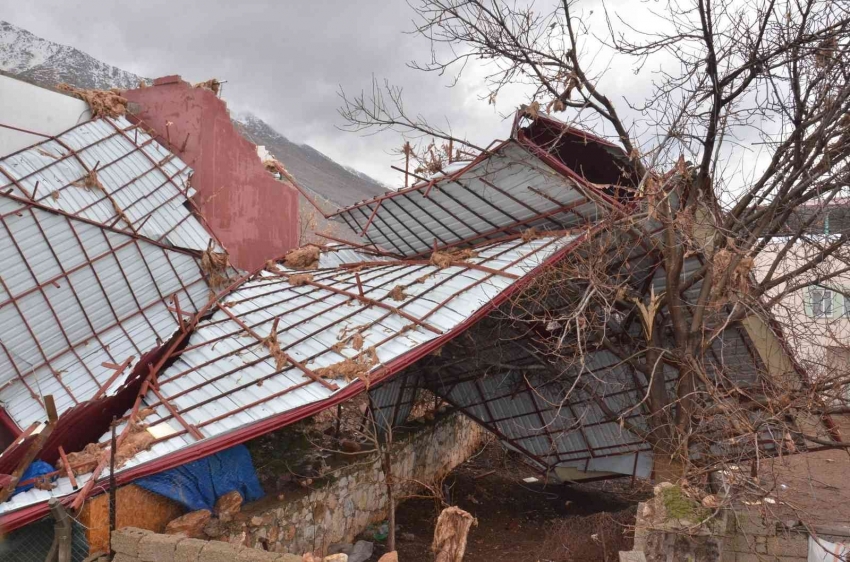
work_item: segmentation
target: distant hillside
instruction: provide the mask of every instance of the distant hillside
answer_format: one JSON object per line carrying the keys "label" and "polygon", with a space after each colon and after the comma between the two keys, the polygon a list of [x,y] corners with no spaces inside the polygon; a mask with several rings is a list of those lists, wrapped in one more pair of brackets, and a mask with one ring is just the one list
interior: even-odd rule
{"label": "distant hillside", "polygon": [[[130,89],[150,80],[102,62],[72,47],[58,44],[35,35],[10,23],[0,21],[0,69],[40,85],[53,86],[64,82],[78,87],[104,89],[113,88]],[[258,118],[250,115],[235,123],[245,137],[255,144],[266,146],[267,150],[283,163],[301,185],[331,202],[335,206],[343,206],[384,193],[387,188],[368,176],[337,163],[312,147],[292,142]]]}
{"label": "distant hillside", "polygon": [[293,143],[254,115],[246,115],[235,122],[244,136],[256,145],[263,145],[283,163],[300,184],[339,206],[344,206],[385,193],[387,189],[369,176],[339,164],[315,149],[307,145]]}

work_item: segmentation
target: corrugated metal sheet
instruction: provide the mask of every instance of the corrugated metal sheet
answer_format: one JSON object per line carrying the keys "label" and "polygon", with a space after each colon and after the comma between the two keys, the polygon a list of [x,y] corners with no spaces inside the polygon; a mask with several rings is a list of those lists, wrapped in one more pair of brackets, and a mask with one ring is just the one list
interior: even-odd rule
{"label": "corrugated metal sheet", "polygon": [[374,199],[342,210],[337,215],[357,233],[363,232],[370,243],[407,257],[429,253],[431,249],[463,244],[468,245],[534,227],[547,230],[566,229],[582,224],[593,224],[605,211],[605,203],[595,202],[584,187],[558,173],[513,141],[509,141],[453,175],[439,177],[429,182],[420,182],[411,188]]}
{"label": "corrugated metal sheet", "polygon": [[[195,193],[189,185],[190,168],[177,157],[159,144],[141,128],[121,117],[116,119],[102,118],[87,122],[30,148],[0,159],[0,180],[4,191],[11,188],[13,194],[32,199],[44,205],[106,225],[137,233],[153,240],[166,242],[176,247],[203,250],[210,244],[211,236],[187,206],[187,200]],[[96,170],[100,187],[84,184],[89,170]]]}
{"label": "corrugated metal sheet", "polygon": [[[177,295],[182,309],[191,315],[208,300],[208,289],[197,257],[35,205],[0,193],[0,367],[0,402],[16,423],[23,428],[47,418],[38,396],[53,394],[59,412],[91,398],[116,370],[103,366],[104,362],[120,364],[130,356],[139,357],[173,334],[177,327],[174,313],[168,310],[172,295]],[[120,376],[113,387],[124,381]]]}
{"label": "corrugated metal sheet", "polygon": [[[334,391],[305,375],[305,371],[291,363],[280,368],[258,337],[266,338],[277,320],[277,342],[284,351],[312,372],[374,350],[378,363],[370,367],[370,373],[456,328],[520,278],[575,240],[577,234],[524,241],[516,238],[478,248],[478,257],[468,259],[469,266],[459,264],[441,269],[433,265],[390,262],[385,265],[365,265],[355,272],[348,268],[312,271],[316,285],[292,285],[287,278],[292,271],[263,272],[228,293],[213,316],[200,322],[190,338],[187,347],[175,355],[174,363],[158,375],[159,392],[179,416],[179,420],[152,391],[144,397],[144,404],[154,412],[144,420],[166,435],[149,450],[136,455],[120,471],[125,471],[200,443],[190,436],[184,422],[202,435],[203,441],[227,437],[236,430],[331,397],[350,383],[343,379],[329,380],[340,388]],[[0,507],[1,514],[70,492],[65,478],[59,478],[59,487],[52,491],[34,490],[19,494]],[[362,350],[356,350],[349,338],[357,331],[364,339]],[[389,292],[401,285],[405,295],[402,301],[393,300]],[[500,271],[476,269],[475,265]]]}

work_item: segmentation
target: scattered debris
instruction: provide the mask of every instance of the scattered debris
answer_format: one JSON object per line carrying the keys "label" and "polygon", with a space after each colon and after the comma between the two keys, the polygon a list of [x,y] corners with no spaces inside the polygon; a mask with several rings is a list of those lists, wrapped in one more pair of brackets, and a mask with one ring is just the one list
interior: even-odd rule
{"label": "scattered debris", "polygon": [[478,257],[478,253],[471,249],[464,249],[460,250],[454,249],[444,251],[438,250],[433,252],[430,259],[430,263],[442,269],[450,266],[457,262],[462,262],[472,258]]}
{"label": "scattered debris", "polygon": [[229,263],[229,256],[227,252],[218,252],[214,251],[213,241],[210,240],[208,247],[202,254],[201,265],[201,269],[208,277],[208,282],[213,290],[217,290],[222,288],[227,285],[230,280],[228,273]]}
{"label": "scattered debris", "polygon": [[60,196],[60,194],[58,190],[53,190],[51,193],[51,198],[55,201],[59,200]]}
{"label": "scattered debris", "polygon": [[353,358],[348,358],[344,360],[326,367],[321,368],[315,371],[317,375],[323,378],[332,379],[344,378],[347,383],[358,377],[369,385],[368,373],[372,367],[378,363],[378,358],[374,347],[370,347]]}
{"label": "scattered debris", "polygon": [[93,118],[100,118],[105,117],[116,118],[125,115],[127,108],[128,100],[121,95],[122,91],[118,89],[103,90],[78,88],[65,83],[57,85],[57,89],[71,94],[83,100],[89,105]]}
{"label": "scattered debris", "polygon": [[532,227],[522,232],[521,237],[523,242],[527,243],[536,239],[541,238],[542,234]]}
{"label": "scattered debris", "polygon": [[287,355],[281,349],[277,336],[277,330],[279,319],[279,317],[274,320],[268,336],[262,340],[262,344],[266,347],[270,354],[275,360],[275,364],[276,370],[280,371],[286,367],[288,363]]}
{"label": "scattered debris", "polygon": [[392,299],[396,301],[402,301],[409,297],[404,291],[405,287],[401,285],[396,285],[387,295]]}
{"label": "scattered debris", "polygon": [[190,512],[173,520],[166,525],[165,534],[173,535],[178,534],[184,535],[190,538],[200,538],[204,536],[204,530],[206,526],[210,521],[212,515],[209,510],[204,509],[196,511]]}
{"label": "scattered debris", "polygon": [[36,148],[37,152],[42,155],[49,158],[54,159],[58,159],[59,155],[54,154],[47,151],[41,148]]}
{"label": "scattered debris", "polygon": [[267,171],[280,174],[281,178],[286,180],[292,183],[296,183],[295,179],[280,161],[273,157],[270,157],[263,161],[263,164]]}
{"label": "scattered debris", "polygon": [[320,248],[315,245],[308,245],[291,251],[287,253],[284,259],[285,266],[292,269],[306,270],[317,269],[320,256]]}
{"label": "scattered debris", "polygon": [[209,90],[218,95],[220,91],[221,83],[218,79],[213,78],[206,81],[200,82],[194,85],[195,88],[200,88]]}
{"label": "scattered debris", "polygon": [[92,168],[84,177],[71,183],[73,186],[84,188],[88,190],[97,189],[105,192],[105,190],[98,178],[97,171]]}
{"label": "scattered debris", "polygon": [[289,275],[288,280],[289,284],[295,287],[302,286],[314,281],[313,275],[309,273],[302,273],[300,274],[295,274]]}
{"label": "scattered debris", "polygon": [[435,562],[461,562],[466,549],[467,537],[469,530],[473,525],[477,525],[477,519],[467,512],[455,506],[451,506],[443,510],[439,515],[435,529],[434,539],[431,548],[435,555]]}

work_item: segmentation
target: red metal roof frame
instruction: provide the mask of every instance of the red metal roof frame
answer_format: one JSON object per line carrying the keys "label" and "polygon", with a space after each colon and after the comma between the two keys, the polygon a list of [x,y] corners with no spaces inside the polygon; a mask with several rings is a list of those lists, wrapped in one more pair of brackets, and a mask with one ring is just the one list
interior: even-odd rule
{"label": "red metal roof frame", "polygon": [[[218,452],[303,419],[342,402],[366,390],[365,382],[357,379],[331,397],[268,418],[185,448],[150,462],[119,473],[115,477],[116,485],[122,485],[142,477],[157,473]],[[571,252],[604,225],[599,224],[593,227],[550,256],[526,275],[506,289],[450,331],[391,361],[374,372],[370,378],[370,384],[375,384],[388,378],[460,335],[528,284],[544,269],[555,263]],[[0,528],[7,532],[37,520],[48,514],[47,502],[42,502],[0,516]],[[217,296],[216,301],[237,289],[245,281],[264,268],[260,268],[235,282]],[[71,504],[79,492],[61,498],[64,505]],[[208,311],[211,303],[195,316],[195,323]],[[108,482],[100,482],[97,488],[105,490],[108,486]],[[188,337],[191,331],[187,330],[183,337]],[[155,377],[158,373],[152,372],[150,376]]]}
{"label": "red metal roof frame", "polygon": [[[564,176],[575,181],[584,188],[590,191],[584,195],[598,196],[606,203],[616,208],[625,209],[624,204],[607,194],[602,192],[593,184],[548,153],[533,141],[524,136],[518,125],[524,113],[521,109],[516,114],[512,128],[512,134],[510,139],[503,141],[495,141],[490,145],[466,166],[450,175],[434,178],[426,182],[421,182],[409,187],[395,191],[350,205],[330,214],[325,218],[333,218],[351,210],[387,199],[391,199],[413,191],[420,191],[424,189],[428,191],[436,185],[445,182],[451,182],[477,164],[498,152],[506,145],[515,142],[519,144]],[[567,133],[581,137],[586,140],[621,150],[613,143],[582,130],[571,127],[557,120],[548,117],[540,116],[538,118],[561,128]],[[495,148],[491,148],[495,142]]]}

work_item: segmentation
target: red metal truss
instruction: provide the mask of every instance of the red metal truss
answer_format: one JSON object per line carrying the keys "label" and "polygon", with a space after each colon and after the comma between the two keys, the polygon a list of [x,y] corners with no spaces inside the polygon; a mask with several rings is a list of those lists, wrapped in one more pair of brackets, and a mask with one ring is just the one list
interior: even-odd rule
{"label": "red metal truss", "polygon": [[0,333],[4,332],[0,364],[5,364],[0,385],[0,398],[19,427],[43,418],[41,394],[53,394],[61,412],[68,407],[103,395],[132,360],[156,346],[159,339],[167,339],[178,326],[176,314],[167,308],[172,297],[179,294],[189,313],[195,313],[206,301],[208,291],[198,252],[175,249],[145,238],[56,210],[10,194],[0,194],[0,244],[5,249],[0,258]]}

